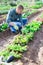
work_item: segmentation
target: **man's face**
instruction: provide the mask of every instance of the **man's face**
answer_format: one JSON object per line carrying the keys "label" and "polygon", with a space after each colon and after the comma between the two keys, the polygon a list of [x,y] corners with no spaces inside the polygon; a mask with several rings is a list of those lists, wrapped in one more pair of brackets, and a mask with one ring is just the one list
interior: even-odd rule
{"label": "man's face", "polygon": [[23,12],[23,10],[18,8],[16,9],[18,10],[16,10],[18,14],[22,14]]}

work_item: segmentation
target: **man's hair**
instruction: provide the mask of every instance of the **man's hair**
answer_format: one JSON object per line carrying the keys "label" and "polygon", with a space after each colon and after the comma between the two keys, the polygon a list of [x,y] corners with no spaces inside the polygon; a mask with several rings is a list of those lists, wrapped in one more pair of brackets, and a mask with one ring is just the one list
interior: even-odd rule
{"label": "man's hair", "polygon": [[21,5],[19,5],[18,8],[23,10],[25,8]]}

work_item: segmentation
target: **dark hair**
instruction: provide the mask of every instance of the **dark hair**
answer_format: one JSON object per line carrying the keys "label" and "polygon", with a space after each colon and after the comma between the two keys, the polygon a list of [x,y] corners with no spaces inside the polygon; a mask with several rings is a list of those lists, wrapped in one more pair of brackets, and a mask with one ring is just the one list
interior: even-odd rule
{"label": "dark hair", "polygon": [[19,5],[18,8],[23,10],[25,8],[21,5]]}

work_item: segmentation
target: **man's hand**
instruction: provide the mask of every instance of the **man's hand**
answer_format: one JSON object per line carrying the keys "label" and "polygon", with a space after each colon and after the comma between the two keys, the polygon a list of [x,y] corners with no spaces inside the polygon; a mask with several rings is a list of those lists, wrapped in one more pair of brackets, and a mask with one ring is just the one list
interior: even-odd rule
{"label": "man's hand", "polygon": [[10,22],[9,25],[14,26],[15,25],[14,22]]}
{"label": "man's hand", "polygon": [[18,26],[15,24],[13,23],[15,22],[11,22],[8,24],[12,26],[17,30],[18,30]]}

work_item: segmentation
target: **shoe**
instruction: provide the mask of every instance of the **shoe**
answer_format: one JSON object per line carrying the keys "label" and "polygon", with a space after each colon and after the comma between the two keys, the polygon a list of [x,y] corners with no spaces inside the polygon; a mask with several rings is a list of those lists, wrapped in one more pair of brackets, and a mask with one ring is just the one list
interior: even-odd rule
{"label": "shoe", "polygon": [[10,56],[7,61],[7,63],[9,63],[13,61],[14,60],[14,56]]}

